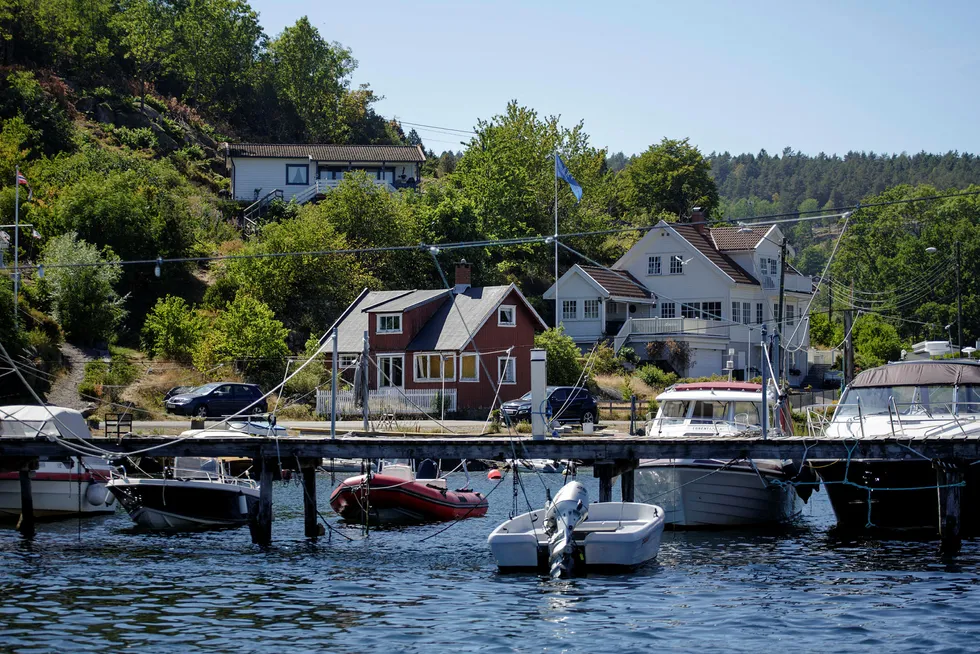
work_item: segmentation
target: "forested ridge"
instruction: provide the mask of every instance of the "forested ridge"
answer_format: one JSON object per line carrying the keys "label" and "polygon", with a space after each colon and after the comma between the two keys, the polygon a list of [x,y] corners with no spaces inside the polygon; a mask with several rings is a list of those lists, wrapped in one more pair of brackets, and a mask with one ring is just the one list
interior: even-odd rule
{"label": "forested ridge", "polygon": [[[351,176],[321,201],[306,205],[276,204],[255,233],[245,238],[237,223],[242,206],[225,198],[229,182],[218,145],[223,141],[425,144],[418,134],[376,113],[374,90],[350,83],[356,55],[302,18],[276,35],[265,34],[253,9],[243,0],[0,0],[0,223],[14,222],[14,166],[20,166],[32,189],[20,188],[20,220],[33,226],[20,234],[20,257],[26,268],[15,322],[8,247],[0,280],[0,337],[29,364],[39,389],[57,373],[59,343],[128,347],[126,356],[166,360],[187,371],[187,381],[233,373],[260,381],[281,380],[284,357],[307,350],[362,288],[433,288],[442,282],[428,249],[342,255],[213,260],[209,257],[493,240],[550,234],[554,228],[554,151],[558,151],[585,192],[579,203],[565,184],[558,186],[559,231],[594,232],[682,219],[700,205],[712,220],[811,210],[885,198],[915,197],[966,188],[977,179],[976,157],[956,154],[809,156],[787,150],[778,156],[711,154],[682,138],[666,138],[631,157],[593,145],[583,123],[568,127],[513,100],[490,117],[474,117],[474,137],[462,152],[429,153],[419,190],[389,194],[362,177]],[[970,289],[980,264],[976,197],[860,211],[832,269],[835,275],[867,293],[899,289],[912,275],[932,282],[915,304],[902,295],[866,308],[889,318],[864,334],[890,330],[877,359],[912,339],[936,335],[936,325],[950,318],[952,275],[938,276],[923,248],[963,241],[963,284]],[[436,257],[444,270],[463,257],[473,264],[475,284],[517,283],[547,319],[553,311],[539,296],[553,281],[552,247],[535,244],[444,251]],[[794,263],[806,272],[821,272],[831,249],[835,220],[786,227],[796,250]],[[566,244],[590,258],[610,265],[637,240],[637,232],[568,237]],[[119,385],[122,363],[89,379],[91,394]],[[315,366],[289,390],[308,395],[326,374]],[[972,338],[980,305],[964,303],[965,331]],[[199,262],[121,265],[119,261],[194,258]],[[832,344],[839,312],[820,333],[820,342]],[[584,260],[563,249],[561,268]],[[14,387],[9,376],[0,378],[0,396]]]}

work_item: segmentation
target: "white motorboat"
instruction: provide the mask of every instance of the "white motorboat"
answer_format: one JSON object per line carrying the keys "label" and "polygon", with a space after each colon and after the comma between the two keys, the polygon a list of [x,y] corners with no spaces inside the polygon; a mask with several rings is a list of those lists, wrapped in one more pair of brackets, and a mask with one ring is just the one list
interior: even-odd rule
{"label": "white motorboat", "polygon": [[[69,456],[70,450],[66,448],[64,458],[41,457],[37,470],[30,472],[34,514],[37,518],[50,518],[112,514],[115,510],[115,499],[105,488],[110,475],[110,463],[97,457],[83,456]],[[82,447],[81,440],[91,439],[91,434],[82,415],[78,411],[57,406],[9,405],[0,407],[0,438],[12,436],[43,438],[58,438]],[[0,473],[0,516],[19,517],[21,510],[19,472]]]}
{"label": "white motorboat", "polygon": [[[806,486],[799,490],[786,482],[799,479],[800,470],[790,461],[769,460],[739,461],[672,459],[641,460],[635,476],[635,497],[638,501],[655,503],[665,508],[667,525],[675,527],[732,527],[787,522],[801,512],[800,494],[808,498],[814,486]],[[646,427],[646,436],[662,438],[724,436],[760,433],[763,402],[762,385],[742,382],[704,382],[674,385],[658,397],[659,407],[657,415]],[[777,413],[770,412],[770,423],[777,432],[785,423]]]}
{"label": "white motorboat", "polygon": [[506,463],[510,469],[517,467],[522,470],[548,474],[563,473],[567,467],[567,461],[563,461],[547,459],[509,459]]}
{"label": "white motorboat", "polygon": [[130,477],[123,471],[114,473],[107,486],[137,524],[148,529],[174,531],[242,526],[246,524],[251,510],[258,503],[259,485],[255,480],[231,476],[228,472],[228,462],[221,459],[189,457],[180,457],[175,459],[173,468],[167,468],[161,477]]}
{"label": "white motorboat", "polygon": [[586,488],[574,480],[564,486],[546,508],[522,514],[499,525],[488,537],[491,552],[500,570],[547,569],[554,576],[565,576],[589,568],[604,568],[635,567],[657,556],[664,527],[664,512],[662,508],[648,504],[623,502],[589,503]]}

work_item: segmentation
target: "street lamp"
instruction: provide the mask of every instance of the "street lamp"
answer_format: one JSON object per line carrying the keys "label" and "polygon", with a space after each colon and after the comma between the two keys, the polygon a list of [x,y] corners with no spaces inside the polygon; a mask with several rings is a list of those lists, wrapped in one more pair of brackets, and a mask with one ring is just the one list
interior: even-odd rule
{"label": "street lamp", "polygon": [[[957,350],[963,347],[962,320],[961,283],[961,245],[958,240],[954,244],[956,271],[957,318],[956,322],[957,330]],[[924,249],[928,254],[935,254],[939,250],[935,247],[931,246]],[[951,325],[947,325],[946,330],[950,340],[950,345],[952,350],[951,336],[950,331]]]}

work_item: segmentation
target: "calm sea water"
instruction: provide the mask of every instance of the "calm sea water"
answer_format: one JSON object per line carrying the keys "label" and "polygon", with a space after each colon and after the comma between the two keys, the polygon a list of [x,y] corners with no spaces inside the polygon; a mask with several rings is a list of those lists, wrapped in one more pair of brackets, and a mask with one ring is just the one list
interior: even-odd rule
{"label": "calm sea water", "polygon": [[[0,647],[5,651],[86,651],[131,648],[144,652],[205,651],[406,651],[447,652],[470,651],[617,652],[650,651],[806,652],[977,651],[980,646],[980,545],[969,540],[955,560],[940,557],[936,542],[848,541],[833,534],[833,514],[823,492],[811,499],[798,526],[786,530],[759,532],[666,533],[658,559],[631,574],[556,581],[533,575],[498,575],[486,544],[486,536],[512,509],[512,486],[509,477],[492,493],[489,517],[464,521],[423,543],[443,525],[372,531],[367,539],[360,528],[342,526],[329,511],[323,514],[340,532],[313,545],[302,537],[302,489],[293,483],[275,486],[274,546],[264,550],[250,544],[248,529],[168,536],[135,532],[124,512],[104,518],[41,525],[33,542],[24,541],[9,527],[0,533]],[[536,508],[545,498],[540,480],[527,478],[529,497]],[[326,508],[331,476],[319,475],[319,505]],[[474,473],[474,487],[488,493],[495,484]],[[593,497],[598,497],[597,481],[582,475]],[[546,476],[553,491],[561,485],[560,476]],[[462,485],[461,474],[449,482]]]}

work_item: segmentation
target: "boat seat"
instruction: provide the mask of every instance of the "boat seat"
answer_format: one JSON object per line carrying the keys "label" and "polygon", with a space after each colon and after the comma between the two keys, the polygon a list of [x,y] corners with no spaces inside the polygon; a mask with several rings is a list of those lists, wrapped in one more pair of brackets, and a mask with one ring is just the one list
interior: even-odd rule
{"label": "boat seat", "polygon": [[602,521],[600,522],[584,523],[578,526],[574,530],[575,533],[615,532],[619,530],[622,523],[609,521]]}

